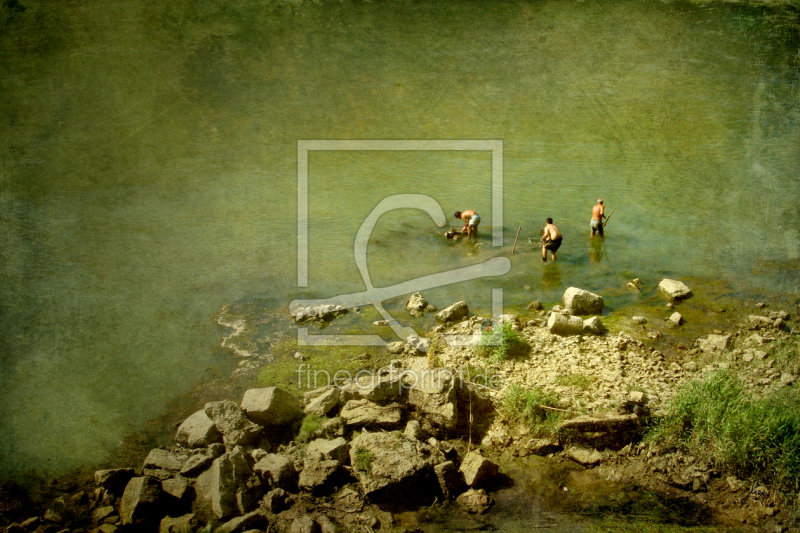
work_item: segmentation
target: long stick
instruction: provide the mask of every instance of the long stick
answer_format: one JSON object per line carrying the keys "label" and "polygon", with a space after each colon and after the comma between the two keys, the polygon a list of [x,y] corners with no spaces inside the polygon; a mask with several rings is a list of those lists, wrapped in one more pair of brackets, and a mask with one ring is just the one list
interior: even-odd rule
{"label": "long stick", "polygon": [[513,245],[511,254],[513,255],[515,251],[515,246],[516,248],[517,241],[521,228],[522,227],[519,227],[515,238],[514,245]]}
{"label": "long stick", "polygon": [[603,223],[603,227],[605,227],[608,221],[611,217],[613,214],[614,210],[612,210],[610,214],[606,217],[606,221]]}

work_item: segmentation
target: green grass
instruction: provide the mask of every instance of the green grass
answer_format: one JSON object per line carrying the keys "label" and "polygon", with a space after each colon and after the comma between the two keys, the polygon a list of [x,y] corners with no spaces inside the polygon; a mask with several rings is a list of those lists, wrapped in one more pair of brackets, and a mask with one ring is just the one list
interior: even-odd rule
{"label": "green grass", "polygon": [[296,438],[297,442],[301,443],[305,443],[310,441],[313,434],[315,432],[319,429],[326,418],[311,414],[309,414],[303,418],[299,432]]}
{"label": "green grass", "polygon": [[530,347],[518,333],[513,330],[510,324],[505,323],[492,328],[482,335],[480,340],[476,348],[478,354],[488,358],[494,362],[501,362],[512,358],[525,356],[530,351]]}
{"label": "green grass", "polygon": [[704,526],[684,526],[673,524],[655,523],[638,520],[627,520],[620,518],[607,517],[599,523],[592,523],[587,525],[585,529],[587,533],[694,533],[721,533],[730,529],[723,528]]}
{"label": "green grass", "polygon": [[570,374],[557,377],[554,384],[561,386],[573,387],[577,389],[584,390],[588,389],[597,379],[595,376],[590,376],[579,373],[574,374]]}
{"label": "green grass", "polygon": [[793,341],[787,341],[783,340],[778,342],[773,354],[775,367],[783,372],[790,373],[796,375],[800,372],[800,343]]}
{"label": "green grass", "polygon": [[742,478],[755,477],[761,481],[790,490],[796,490],[800,484],[800,394],[795,387],[785,387],[763,398],[756,398],[746,392],[741,382],[732,372],[723,370],[711,374],[704,379],[687,383],[669,405],[667,415],[646,437],[648,441],[663,448],[675,448],[707,460],[719,468],[732,472]]}
{"label": "green grass", "polygon": [[543,408],[550,407],[560,408],[559,396],[549,393],[538,387],[532,388],[524,388],[518,385],[511,385],[505,389],[500,405],[500,410],[504,416],[512,422],[531,427],[538,434],[548,433],[553,435],[556,423],[562,418],[563,413]]}
{"label": "green grass", "polygon": [[374,458],[373,454],[368,449],[361,447],[356,447],[355,452],[355,462],[354,467],[359,470],[364,471],[369,471],[372,462]]}

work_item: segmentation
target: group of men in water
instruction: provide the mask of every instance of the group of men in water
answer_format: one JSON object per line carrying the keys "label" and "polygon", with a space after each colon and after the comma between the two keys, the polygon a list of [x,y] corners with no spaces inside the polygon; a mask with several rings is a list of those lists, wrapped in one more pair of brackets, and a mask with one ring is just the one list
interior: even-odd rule
{"label": "group of men in water", "polygon": [[[546,220],[546,225],[542,233],[542,261],[547,262],[547,252],[550,251],[552,261],[556,261],[556,253],[561,245],[563,237],[557,226],[554,225],[552,218],[548,217]],[[478,226],[481,219],[479,215],[473,210],[468,210],[464,211],[456,211],[454,214],[455,218],[462,220],[465,224],[460,233],[469,237],[477,237]],[[590,225],[591,237],[594,238],[595,234],[599,232],[600,238],[604,236],[604,227],[603,218],[607,218],[605,214],[603,199],[598,199],[596,204],[592,207],[592,215]],[[451,239],[455,232],[448,232],[447,237]]]}

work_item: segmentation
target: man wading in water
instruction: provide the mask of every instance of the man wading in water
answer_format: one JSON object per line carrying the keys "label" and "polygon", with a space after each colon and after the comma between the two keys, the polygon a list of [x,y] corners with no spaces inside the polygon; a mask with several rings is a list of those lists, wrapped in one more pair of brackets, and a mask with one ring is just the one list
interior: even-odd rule
{"label": "man wading in water", "polygon": [[590,222],[591,235],[592,239],[595,235],[596,230],[602,238],[604,234],[602,219],[604,216],[605,218],[604,211],[603,199],[598,199],[597,204],[593,206],[591,224]]}
{"label": "man wading in water", "polygon": [[461,232],[469,237],[473,236],[477,237],[478,226],[480,222],[480,216],[472,210],[468,210],[461,212],[457,210],[454,214],[455,218],[463,220],[465,224]]}
{"label": "man wading in water", "polygon": [[546,220],[546,226],[543,231],[542,244],[543,242],[542,251],[542,261],[546,262],[547,251],[550,250],[552,260],[556,261],[556,252],[559,248],[562,242],[562,236],[557,227],[553,223],[553,219],[548,217]]}

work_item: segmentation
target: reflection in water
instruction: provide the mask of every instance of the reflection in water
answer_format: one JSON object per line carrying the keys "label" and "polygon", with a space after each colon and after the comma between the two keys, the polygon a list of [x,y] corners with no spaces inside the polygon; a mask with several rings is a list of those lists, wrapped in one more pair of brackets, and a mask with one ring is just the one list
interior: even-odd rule
{"label": "reflection in water", "polygon": [[599,264],[602,262],[603,256],[605,249],[605,243],[603,238],[596,237],[596,238],[590,240],[589,259],[592,264]]}
{"label": "reflection in water", "polygon": [[545,290],[556,290],[562,287],[562,279],[560,267],[560,263],[557,261],[549,261],[546,265],[542,264],[542,284]]}

